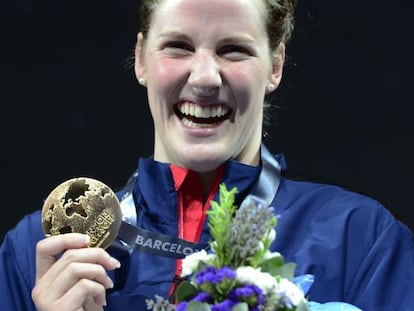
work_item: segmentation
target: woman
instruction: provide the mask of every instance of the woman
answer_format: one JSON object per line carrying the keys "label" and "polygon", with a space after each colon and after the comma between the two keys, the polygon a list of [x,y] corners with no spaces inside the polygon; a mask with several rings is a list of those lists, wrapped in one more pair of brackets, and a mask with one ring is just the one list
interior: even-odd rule
{"label": "woman", "polygon": [[[133,194],[134,224],[156,234],[160,233],[197,243],[206,243],[209,238],[204,211],[208,210],[210,199],[217,199],[217,186],[223,181],[229,188],[238,187],[237,202],[241,202],[248,193],[270,200],[280,218],[273,249],[282,253],[288,261],[297,262],[297,274],[311,273],[316,277],[308,299],[316,301],[346,301],[366,310],[408,310],[414,304],[414,245],[412,236],[406,227],[397,221],[376,201],[334,186],[293,181],[280,176],[285,167],[283,156],[272,156],[261,142],[265,95],[276,90],[282,77],[285,49],[293,28],[293,3],[288,0],[143,0],[141,10],[141,31],[138,35],[135,56],[135,71],[139,83],[147,88],[149,104],[155,127],[154,159],[140,159],[138,173],[118,196],[124,201]],[[86,247],[89,238],[79,234],[67,234],[44,239],[38,212],[23,219],[18,226],[7,235],[1,249],[0,276],[1,284],[0,299],[7,310],[100,310],[106,305],[108,310],[145,310],[145,298],[159,294],[165,297],[171,296],[181,269],[181,259],[138,251],[124,252],[112,247],[107,250]]]}

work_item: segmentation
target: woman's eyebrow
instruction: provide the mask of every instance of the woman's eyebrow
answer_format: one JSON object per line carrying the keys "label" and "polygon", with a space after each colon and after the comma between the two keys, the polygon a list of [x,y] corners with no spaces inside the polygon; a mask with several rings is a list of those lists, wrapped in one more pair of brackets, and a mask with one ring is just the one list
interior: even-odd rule
{"label": "woman's eyebrow", "polygon": [[251,44],[256,42],[256,40],[252,37],[248,35],[242,34],[237,34],[235,35],[230,37],[226,37],[218,41],[222,44],[229,44],[233,43],[244,44]]}
{"label": "woman's eyebrow", "polygon": [[159,34],[158,34],[157,38],[163,39],[166,38],[172,38],[185,40],[189,40],[190,38],[190,37],[183,33],[178,31],[166,31]]}
{"label": "woman's eyebrow", "polygon": [[[218,41],[221,44],[238,43],[247,44],[251,44],[256,42],[256,40],[252,36],[245,34],[240,34],[236,33],[236,34],[229,36],[223,38]],[[186,35],[186,34],[179,31],[173,30],[171,31],[165,31],[159,34],[158,34],[157,38],[163,39],[168,38],[172,38],[182,40],[191,40],[190,36]]]}

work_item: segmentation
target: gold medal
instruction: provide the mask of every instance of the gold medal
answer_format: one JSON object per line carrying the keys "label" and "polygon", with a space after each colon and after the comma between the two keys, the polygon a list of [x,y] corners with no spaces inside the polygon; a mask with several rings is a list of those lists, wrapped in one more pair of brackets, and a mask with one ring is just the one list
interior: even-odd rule
{"label": "gold medal", "polygon": [[118,234],[122,219],[122,214],[119,201],[114,192],[105,184],[95,179],[84,177],[80,177],[68,180],[57,186],[48,196],[43,204],[42,213],[42,220],[43,230],[46,236],[55,235],[74,232],[88,234],[90,237],[89,247],[99,247],[104,248],[108,247]]}

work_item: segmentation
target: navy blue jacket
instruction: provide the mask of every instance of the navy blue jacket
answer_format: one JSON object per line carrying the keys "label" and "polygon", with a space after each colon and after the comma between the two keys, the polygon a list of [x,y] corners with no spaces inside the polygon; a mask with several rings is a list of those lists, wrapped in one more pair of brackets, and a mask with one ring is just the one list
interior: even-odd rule
{"label": "navy blue jacket", "polygon": [[[282,177],[278,191],[271,205],[275,208],[275,213],[280,216],[276,229],[277,235],[271,249],[284,255],[286,261],[297,262],[297,275],[309,273],[315,275],[315,281],[310,290],[309,299],[317,302],[340,301],[351,303],[366,311],[398,311],[413,310],[414,302],[414,239],[411,231],[391,215],[389,211],[375,200],[333,185],[296,181]],[[44,236],[41,225],[40,210],[25,217],[5,237],[0,250],[0,307],[2,311],[35,310],[30,296],[35,283],[35,245]],[[123,265],[117,272],[108,272],[115,282],[115,288],[107,293],[107,310],[145,310],[145,299],[156,294],[167,296],[174,277],[176,264],[175,259],[134,251],[131,255],[109,248],[108,251],[120,259]],[[169,166],[149,159],[140,159],[138,180],[134,186],[134,199],[138,212],[137,224],[147,230],[177,236],[178,229],[177,212],[177,195]],[[229,189],[238,187],[237,202],[241,202],[257,179],[260,169],[229,160],[226,165],[222,179]],[[209,238],[207,222],[199,242],[207,242]],[[279,162],[284,166],[283,156],[276,156]],[[124,192],[119,191],[120,198]]]}

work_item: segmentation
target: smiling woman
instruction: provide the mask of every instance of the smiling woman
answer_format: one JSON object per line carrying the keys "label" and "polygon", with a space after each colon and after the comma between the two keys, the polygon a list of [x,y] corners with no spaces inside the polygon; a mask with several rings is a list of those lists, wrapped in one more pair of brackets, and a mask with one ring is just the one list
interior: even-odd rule
{"label": "smiling woman", "polygon": [[[173,301],[177,286],[182,282],[183,258],[181,251],[206,248],[214,235],[208,223],[212,202],[220,202],[220,184],[234,190],[234,204],[247,215],[238,225],[247,227],[251,235],[258,234],[266,218],[278,238],[265,240],[270,254],[282,253],[287,262],[296,262],[296,276],[313,275],[314,281],[307,296],[311,302],[344,301],[365,310],[410,310],[414,302],[414,243],[412,232],[375,199],[331,184],[292,180],[285,176],[286,166],[284,155],[270,152],[262,138],[267,96],[279,92],[285,68],[286,51],[293,29],[293,0],[143,0],[141,4],[140,29],[136,37],[134,73],[141,89],[145,90],[154,128],[153,156],[139,159],[138,166],[123,189],[116,193],[121,205],[122,221],[116,240],[106,249],[89,247],[91,238],[88,234],[70,233],[44,237],[40,210],[29,214],[7,233],[0,250],[0,298],[3,310],[60,310],[65,311],[104,310],[144,310],[146,305],[145,301],[156,294]],[[252,198],[262,206],[271,206],[268,211],[272,215],[255,222],[256,208],[248,204]],[[234,239],[240,246],[253,242],[248,235],[241,241]],[[219,214],[218,219],[230,222],[233,217]],[[134,119],[128,126],[135,130],[138,122]],[[71,218],[71,210],[64,210],[61,214]]]}
{"label": "smiling woman", "polygon": [[[263,109],[264,97],[270,84],[275,88],[279,85],[283,67],[285,42],[272,42],[270,47],[265,25],[262,21],[265,16],[263,3],[259,1],[224,2],[216,1],[205,2],[169,1],[157,6],[148,31],[138,35],[135,69],[137,78],[145,81],[148,88],[149,102],[155,125],[155,142],[154,159],[164,162],[172,163],[210,175],[222,163],[230,158],[249,165],[259,165],[258,152],[262,137]],[[216,119],[206,127],[207,121],[198,122],[196,113],[209,115],[212,107],[218,107],[223,113],[219,123]]]}

